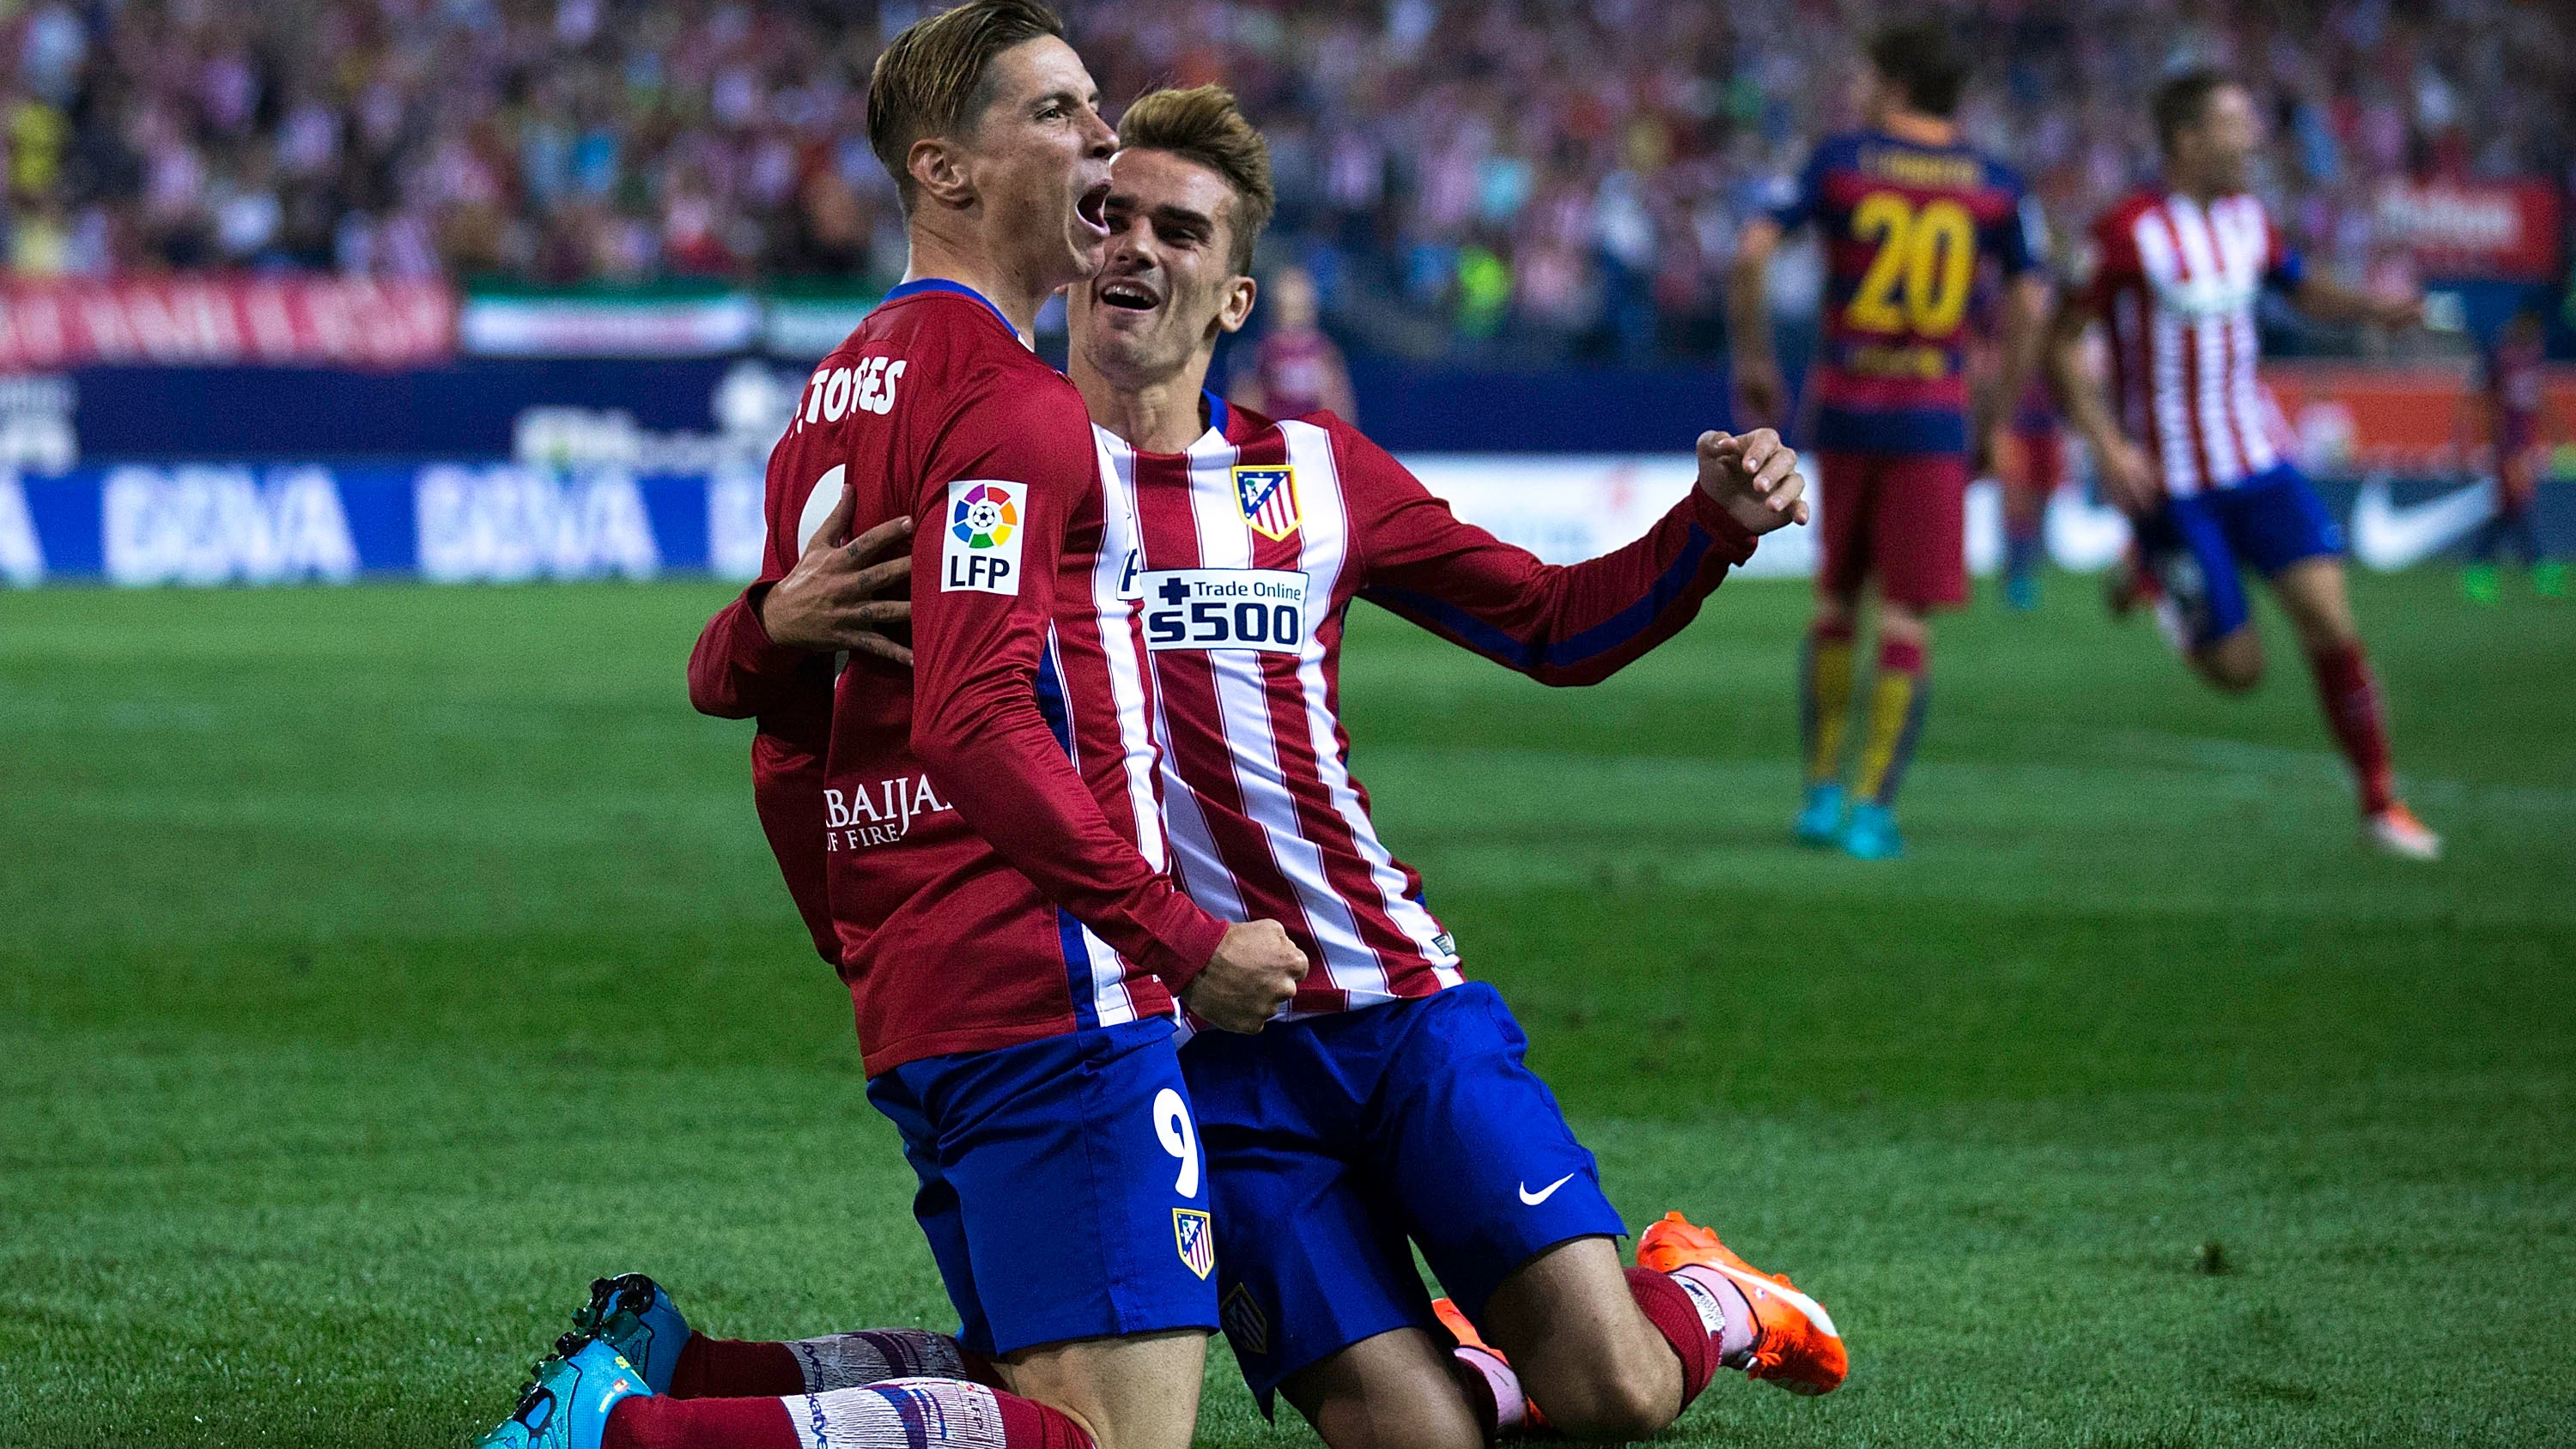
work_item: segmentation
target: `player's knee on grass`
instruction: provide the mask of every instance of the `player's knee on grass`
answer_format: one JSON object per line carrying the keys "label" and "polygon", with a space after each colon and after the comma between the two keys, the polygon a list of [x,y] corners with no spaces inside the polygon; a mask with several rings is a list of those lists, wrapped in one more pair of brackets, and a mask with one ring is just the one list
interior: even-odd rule
{"label": "player's knee on grass", "polygon": [[1484,1449],[1484,1431],[1458,1379],[1454,1358],[1432,1336],[1419,1330],[1401,1330],[1370,1337],[1288,1377],[1279,1389],[1332,1449]]}
{"label": "player's knee on grass", "polygon": [[1579,1439],[1618,1443],[1651,1437],[1677,1417],[1682,1405],[1683,1373],[1671,1347],[1638,1307],[1614,1243],[1595,1236],[1561,1244],[1523,1266],[1498,1288],[1485,1308],[1484,1332],[1509,1357],[1530,1399],[1558,1432]]}
{"label": "player's knee on grass", "polygon": [[1089,1430],[1098,1449],[1187,1449],[1194,1432],[1205,1365],[1207,1334],[1192,1329],[1044,1346],[1009,1355],[996,1366],[1012,1392],[1068,1413]]}

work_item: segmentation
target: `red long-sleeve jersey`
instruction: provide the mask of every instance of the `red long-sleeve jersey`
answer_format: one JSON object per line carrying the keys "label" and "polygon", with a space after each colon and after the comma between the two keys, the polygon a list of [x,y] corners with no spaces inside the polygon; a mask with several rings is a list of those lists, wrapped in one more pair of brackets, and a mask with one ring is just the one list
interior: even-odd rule
{"label": "red long-sleeve jersey", "polygon": [[[691,700],[704,713],[760,720],[753,748],[755,803],[815,943],[850,985],[866,1069],[871,1075],[920,1057],[993,1048],[1159,1014],[1213,954],[1225,926],[1179,893],[1163,867],[1150,677],[1123,572],[1133,547],[1133,517],[1103,494],[1098,454],[1078,392],[1029,352],[986,299],[950,282],[901,286],[814,373],[769,464],[765,507],[770,531],[761,579],[707,624],[690,661]],[[912,671],[854,655],[836,679],[831,658],[775,644],[761,627],[757,606],[845,486],[855,489],[853,533],[897,515],[912,515]]]}
{"label": "red long-sleeve jersey", "polygon": [[1752,555],[1754,539],[1696,489],[1628,547],[1574,566],[1552,566],[1462,520],[1385,452],[1329,412],[1281,423],[1233,408],[1185,454],[1140,453],[1103,431],[1107,493],[1132,497],[1143,539],[1137,583],[1161,707],[1166,824],[1183,884],[1199,903],[1227,920],[1280,919],[1314,963],[1288,1010],[1302,1016],[1429,994],[1462,981],[1453,939],[1422,905],[1420,876],[1392,856],[1374,832],[1366,790],[1352,776],[1338,706],[1338,663],[1348,602],[1364,597],[1470,649],[1551,685],[1589,684],[1606,677],[1684,627],[1730,567]]}

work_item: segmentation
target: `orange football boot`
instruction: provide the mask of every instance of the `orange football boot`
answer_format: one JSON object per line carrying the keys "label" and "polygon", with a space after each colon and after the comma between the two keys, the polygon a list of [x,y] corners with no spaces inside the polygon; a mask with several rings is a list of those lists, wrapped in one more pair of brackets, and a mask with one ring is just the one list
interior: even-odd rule
{"label": "orange football boot", "polygon": [[1712,1231],[1689,1223],[1679,1212],[1671,1212],[1647,1228],[1637,1243],[1639,1266],[1665,1273],[1686,1265],[1700,1265],[1724,1274],[1746,1297],[1755,1315],[1757,1330],[1751,1361],[1744,1366],[1747,1377],[1772,1381],[1793,1392],[1808,1395],[1828,1394],[1843,1382],[1849,1369],[1846,1348],[1828,1312],[1815,1300],[1796,1290],[1786,1275],[1765,1275],[1727,1248]]}
{"label": "orange football boot", "polygon": [[[1461,1347],[1481,1352],[1508,1366],[1509,1360],[1503,1353],[1486,1342],[1450,1298],[1445,1296],[1434,1299],[1432,1305],[1435,1316]],[[1525,1419],[1516,1432],[1524,1433],[1544,1431],[1548,1428],[1547,1420],[1536,1404],[1524,1398]]]}

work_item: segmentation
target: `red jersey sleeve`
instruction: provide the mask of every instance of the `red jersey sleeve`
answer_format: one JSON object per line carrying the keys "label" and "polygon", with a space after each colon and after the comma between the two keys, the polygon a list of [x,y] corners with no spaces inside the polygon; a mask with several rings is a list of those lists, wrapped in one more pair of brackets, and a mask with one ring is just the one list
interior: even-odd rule
{"label": "red jersey sleeve", "polygon": [[1098,485],[1097,458],[1087,417],[1069,385],[1058,399],[1005,398],[977,385],[952,414],[916,501],[912,575],[915,676],[911,747],[961,818],[1045,895],[1177,993],[1207,965],[1225,925],[1189,901],[1110,824],[1039,705],[1039,682],[1049,643],[1055,583],[1072,509]]}
{"label": "red jersey sleeve", "polygon": [[1572,565],[1551,565],[1461,519],[1394,459],[1339,419],[1324,415],[1359,536],[1364,597],[1452,641],[1549,685],[1586,685],[1606,678],[1684,628],[1731,567],[1751,557],[1756,541],[1695,487],[1641,538],[1605,556]]}
{"label": "red jersey sleeve", "polygon": [[2143,264],[2135,234],[2136,223],[2149,203],[2142,199],[2135,199],[2106,211],[2091,227],[2091,274],[2081,291],[2087,306],[2096,316],[2109,317],[2114,297],[2125,288],[2138,284],[2144,278]]}
{"label": "red jersey sleeve", "polygon": [[795,563],[803,541],[796,531],[807,501],[823,479],[836,489],[845,439],[838,428],[794,430],[774,448],[768,464],[764,504],[768,532],[760,578],[709,620],[693,648],[687,672],[691,702],[700,712],[723,718],[754,718],[758,723],[751,747],[755,808],[784,880],[819,954],[836,966],[843,964],[840,943],[832,922],[825,881],[824,767],[830,736],[835,663],[831,656],[773,643],[759,620],[759,600]]}

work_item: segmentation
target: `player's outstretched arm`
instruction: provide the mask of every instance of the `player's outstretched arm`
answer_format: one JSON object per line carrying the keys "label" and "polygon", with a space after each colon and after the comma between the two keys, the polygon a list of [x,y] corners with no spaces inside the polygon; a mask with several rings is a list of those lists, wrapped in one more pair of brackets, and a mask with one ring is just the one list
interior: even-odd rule
{"label": "player's outstretched arm", "polygon": [[2332,323],[2364,323],[2401,331],[2422,325],[2425,301],[2419,291],[2365,291],[2344,285],[2315,270],[2305,268],[2290,291],[2290,300],[2303,314],[2320,321]]}
{"label": "player's outstretched arm", "polygon": [[2113,419],[2102,386],[2086,369],[2083,353],[2084,333],[2095,317],[2094,304],[2082,294],[2070,293],[2061,298],[2047,330],[2042,356],[2052,395],[2064,419],[2085,439],[2092,450],[2101,487],[2112,503],[2134,516],[2151,512],[2163,494],[2142,452]]}
{"label": "player's outstretched arm", "polygon": [[1452,641],[1549,685],[1584,685],[1606,678],[1685,627],[1731,567],[1752,556],[1756,536],[1803,516],[1803,479],[1795,470],[1796,457],[1766,429],[1742,439],[1712,432],[1701,440],[1701,482],[1642,537],[1607,555],[1570,566],[1551,565],[1463,520],[1384,451],[1335,419],[1330,426],[1355,532],[1366,598]]}
{"label": "player's outstretched arm", "polygon": [[1785,421],[1787,391],[1774,346],[1768,303],[1768,268],[1784,232],[1779,223],[1767,215],[1750,220],[1743,228],[1728,278],[1728,318],[1733,378],[1745,420],[1756,426],[1776,426]]}

